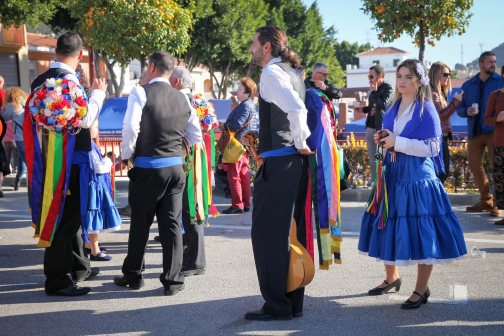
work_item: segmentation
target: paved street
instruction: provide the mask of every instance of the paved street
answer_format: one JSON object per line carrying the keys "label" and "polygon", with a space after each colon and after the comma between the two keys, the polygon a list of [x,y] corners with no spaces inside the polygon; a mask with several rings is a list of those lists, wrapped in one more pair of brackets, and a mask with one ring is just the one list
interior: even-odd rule
{"label": "paved street", "polygon": [[[463,205],[454,208],[461,221],[465,234],[468,250],[475,246],[486,252],[486,258],[469,256],[464,260],[448,265],[435,267],[430,285],[432,301],[417,310],[406,312],[399,307],[415,287],[416,267],[400,268],[403,284],[400,293],[373,297],[366,296],[366,292],[384,279],[383,265],[370,258],[359,255],[356,247],[361,215],[364,210],[364,202],[343,202],[342,207],[344,238],[342,249],[343,264],[331,266],[329,271],[317,271],[313,282],[307,287],[303,317],[287,321],[258,322],[244,320],[243,313],[259,308],[263,302],[258,287],[250,240],[251,214],[223,215],[210,221],[210,227],[206,228],[207,274],[186,278],[186,289],[174,297],[165,297],[158,277],[161,271],[161,246],[152,239],[157,232],[157,226],[153,225],[146,256],[146,286],[138,291],[115,286],[112,280],[120,271],[127,247],[129,220],[124,220],[121,231],[99,235],[101,243],[114,258],[109,262],[92,262],[92,266],[100,266],[101,272],[93,281],[85,282],[93,289],[89,295],[75,298],[53,297],[46,296],[43,290],[43,249],[35,246],[29,213],[27,209],[26,188],[14,193],[11,187],[4,187],[5,197],[0,200],[0,335],[319,335],[504,335],[504,229],[493,225],[494,219],[485,214],[467,214]],[[214,200],[219,209],[225,209],[231,204],[217,191]],[[118,193],[119,207],[126,203],[126,194],[124,190]]]}

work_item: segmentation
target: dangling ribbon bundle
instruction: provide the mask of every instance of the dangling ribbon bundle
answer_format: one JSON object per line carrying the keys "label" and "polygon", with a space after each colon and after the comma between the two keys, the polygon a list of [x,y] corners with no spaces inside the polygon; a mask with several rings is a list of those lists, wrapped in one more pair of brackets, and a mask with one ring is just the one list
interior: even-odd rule
{"label": "dangling ribbon bundle", "polygon": [[[367,207],[366,211],[376,216],[375,224],[377,225],[379,229],[383,229],[385,227],[388,216],[388,199],[386,183],[386,167],[383,163],[383,154],[378,152],[375,155],[377,169],[370,197],[367,203]],[[392,153],[391,155],[391,162],[396,162],[395,161],[395,151],[392,157]],[[392,158],[394,158],[394,161],[392,161]]]}
{"label": "dangling ribbon bundle", "polygon": [[343,160],[342,153],[338,149],[334,133],[334,115],[330,101],[320,90],[307,90],[305,102],[308,112],[308,124],[311,134],[307,141],[308,146],[317,153],[308,157],[310,173],[311,196],[314,208],[319,256],[319,268],[327,270],[332,263],[341,264],[341,226],[340,191],[341,169]]}

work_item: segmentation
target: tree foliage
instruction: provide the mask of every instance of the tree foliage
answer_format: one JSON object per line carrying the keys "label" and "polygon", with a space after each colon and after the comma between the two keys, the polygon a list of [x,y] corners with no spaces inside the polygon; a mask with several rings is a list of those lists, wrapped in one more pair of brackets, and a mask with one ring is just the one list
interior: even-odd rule
{"label": "tree foliage", "polygon": [[323,20],[316,1],[309,8],[304,5],[301,0],[264,0],[270,7],[270,15],[267,23],[278,26],[284,30],[288,37],[291,48],[297,52],[302,64],[307,70],[307,75],[310,75],[310,68],[317,62],[323,62],[329,65],[329,75],[328,80],[338,87],[344,86],[344,72],[339,62],[334,56],[334,44],[337,42],[335,36],[337,32],[333,26],[325,29],[323,25]]}
{"label": "tree foliage", "polygon": [[[206,9],[207,15],[197,20],[191,35],[192,43],[184,57],[190,68],[200,62],[209,68],[212,94],[214,98],[226,98],[228,88],[232,79],[243,73],[243,69],[250,61],[250,54],[248,50],[251,38],[258,27],[265,24],[264,18],[267,14],[267,7],[262,0],[215,0],[210,7]],[[215,74],[221,72],[220,78]],[[218,89],[214,90],[215,85]]]}
{"label": "tree foliage", "polygon": [[343,41],[341,42],[336,42],[334,45],[335,55],[342,67],[346,68],[346,64],[358,64],[358,59],[354,56],[357,54],[371,49],[372,47],[370,43],[362,44],[360,45],[356,42],[352,44],[347,41]]}
{"label": "tree foliage", "polygon": [[48,18],[52,17],[57,8],[62,2],[62,0],[0,0],[0,23],[5,26],[15,25],[18,26],[28,23],[36,26],[39,22],[45,21]]}
{"label": "tree foliage", "polygon": [[175,54],[185,51],[189,44],[189,30],[192,26],[192,15],[188,8],[183,8],[174,0],[91,0],[70,0],[68,7],[72,17],[79,20],[78,28],[90,45],[123,65],[136,58],[143,60],[145,56],[157,50],[166,50]]}
{"label": "tree foliage", "polygon": [[439,41],[442,36],[452,36],[456,34],[461,35],[465,33],[465,29],[472,15],[469,11],[473,4],[473,0],[362,0],[363,4],[361,10],[375,21],[375,25],[374,29],[379,32],[378,39],[387,42],[392,42],[404,33],[408,34],[414,39],[414,43],[419,47],[419,60],[423,62],[426,42],[432,46],[436,45],[435,41]]}

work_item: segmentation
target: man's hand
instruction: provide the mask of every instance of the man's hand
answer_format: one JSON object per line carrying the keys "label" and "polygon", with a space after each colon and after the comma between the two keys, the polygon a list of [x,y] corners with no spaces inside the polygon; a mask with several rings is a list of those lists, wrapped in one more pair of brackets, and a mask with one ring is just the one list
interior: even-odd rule
{"label": "man's hand", "polygon": [[370,91],[373,92],[377,90],[377,86],[379,85],[375,84],[372,84],[374,83],[370,82]]}
{"label": "man's hand", "polygon": [[105,80],[106,79],[94,79],[94,80],[91,86],[91,90],[99,90],[105,92],[106,92],[108,84],[107,83]]}
{"label": "man's hand", "polygon": [[220,122],[219,121],[218,128],[222,131],[226,130],[224,128],[224,123]]}
{"label": "man's hand", "polygon": [[305,155],[313,154],[315,152],[312,152],[308,146],[305,146],[305,147],[301,149],[297,148],[296,148],[299,153]]}
{"label": "man's hand", "polygon": [[504,121],[504,111],[500,111],[502,112],[499,112],[498,116],[497,114],[496,122],[499,122]]}
{"label": "man's hand", "polygon": [[315,86],[323,91],[325,91],[327,89],[327,85],[323,81],[317,80],[319,81],[314,81],[314,84]]}
{"label": "man's hand", "polygon": [[473,116],[477,115],[478,113],[476,109],[477,108],[471,107],[470,106],[467,110],[467,115],[472,117]]}
{"label": "man's hand", "polygon": [[251,135],[255,138],[253,139],[257,139],[258,135],[258,132],[256,131],[245,131],[247,132],[243,133],[241,139],[240,137],[240,142],[245,146],[249,146],[251,145],[249,139],[245,136],[250,135]]}
{"label": "man's hand", "polygon": [[372,107],[370,114],[370,116],[374,116],[376,112],[376,108],[374,107]]}

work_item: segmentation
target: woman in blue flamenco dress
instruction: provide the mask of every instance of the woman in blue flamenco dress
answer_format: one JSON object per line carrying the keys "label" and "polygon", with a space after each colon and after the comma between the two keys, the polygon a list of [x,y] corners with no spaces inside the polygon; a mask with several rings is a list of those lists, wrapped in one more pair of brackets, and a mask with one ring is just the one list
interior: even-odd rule
{"label": "woman in blue flamenco dress", "polygon": [[379,166],[374,188],[367,211],[363,215],[358,247],[360,252],[385,263],[386,279],[383,283],[369,291],[369,295],[383,295],[393,288],[398,291],[402,283],[397,266],[419,265],[415,292],[401,305],[402,309],[415,309],[428,302],[430,294],[428,283],[434,265],[449,263],[454,260],[462,259],[467,252],[461,225],[453,211],[447,195],[440,180],[436,176],[436,172],[443,171],[442,135],[439,117],[433,104],[429,80],[421,63],[417,60],[406,60],[399,65],[396,71],[396,87],[394,99],[383,119],[383,131],[376,134],[375,139],[382,153],[377,153],[379,159],[383,159]]}

